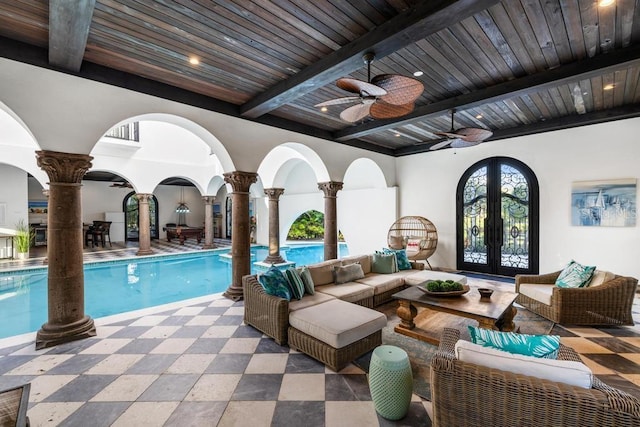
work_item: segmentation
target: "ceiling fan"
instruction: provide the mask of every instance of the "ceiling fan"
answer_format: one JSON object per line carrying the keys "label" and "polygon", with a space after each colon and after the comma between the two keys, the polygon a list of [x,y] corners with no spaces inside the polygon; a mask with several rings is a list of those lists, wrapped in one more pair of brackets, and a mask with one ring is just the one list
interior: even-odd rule
{"label": "ceiling fan", "polygon": [[110,187],[123,188],[133,188],[132,184],[126,181],[122,181],[124,182],[115,182],[110,185]]}
{"label": "ceiling fan", "polygon": [[448,132],[436,132],[436,134],[447,138],[446,140],[435,144],[430,147],[430,150],[436,150],[448,146],[452,148],[464,148],[474,146],[479,144],[493,135],[492,131],[482,128],[461,128],[454,131],[454,119],[455,109],[451,109],[451,130]]}
{"label": "ceiling fan", "polygon": [[362,57],[367,65],[367,82],[352,78],[341,78],[337,80],[336,85],[346,91],[357,94],[356,96],[350,96],[329,100],[315,105],[315,107],[323,107],[334,105],[352,103],[357,104],[347,108],[340,113],[340,118],[348,122],[353,123],[370,116],[375,119],[385,119],[403,116],[413,111],[415,100],[422,94],[424,87],[420,81],[409,77],[395,74],[386,74],[378,75],[371,79],[371,63],[374,58],[374,53],[367,53]]}

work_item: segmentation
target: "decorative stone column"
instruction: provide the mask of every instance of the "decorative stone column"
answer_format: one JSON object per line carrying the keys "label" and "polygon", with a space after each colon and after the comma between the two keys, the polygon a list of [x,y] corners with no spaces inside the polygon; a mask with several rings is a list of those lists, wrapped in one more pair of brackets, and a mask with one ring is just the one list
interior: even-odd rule
{"label": "decorative stone column", "polygon": [[343,188],[343,182],[330,181],[326,182],[318,183],[318,188],[323,191],[325,200],[324,207],[324,260],[337,259],[338,257],[338,241],[337,218],[337,208],[336,206],[337,192]]}
{"label": "decorative stone column", "polygon": [[36,350],[97,335],[93,319],[84,313],[83,232],[81,210],[81,180],[91,165],[92,156],[49,151],[36,151],[37,165],[46,172],[49,178],[48,229],[48,320],[38,331],[36,337]]}
{"label": "decorative stone column", "polygon": [[[49,190],[42,189],[42,193],[47,199],[48,201],[49,197]],[[42,262],[44,266],[48,264],[48,253],[43,260]],[[48,233],[48,227],[49,227],[48,223],[48,219],[49,215],[47,215],[47,233]],[[48,244],[47,246],[47,253],[48,251]],[[48,238],[48,234],[47,234],[47,238]]]}
{"label": "decorative stone column", "polygon": [[250,254],[250,231],[249,208],[249,189],[251,185],[257,181],[257,173],[237,171],[232,172],[223,174],[225,182],[230,184],[233,190],[231,194],[232,200],[232,245],[231,249],[232,263],[232,282],[230,286],[224,294],[224,296],[235,301],[242,299],[243,297],[242,276],[250,274],[251,263]]}
{"label": "decorative stone column", "polygon": [[138,220],[139,224],[139,249],[136,255],[149,255],[153,253],[151,246],[150,223],[149,201],[153,196],[152,194],[144,193],[139,193],[135,195],[138,200],[138,208],[139,216]]}
{"label": "decorative stone column", "polygon": [[216,247],[214,243],[213,214],[213,205],[215,198],[214,196],[203,196],[202,198],[205,204],[205,223],[204,227],[205,231],[205,242],[202,249],[211,249]]}
{"label": "decorative stone column", "polygon": [[284,188],[269,188],[264,190],[265,195],[267,195],[269,199],[269,255],[265,258],[264,262],[270,264],[279,264],[287,262],[281,257],[280,251],[279,220],[279,198],[284,192]]}

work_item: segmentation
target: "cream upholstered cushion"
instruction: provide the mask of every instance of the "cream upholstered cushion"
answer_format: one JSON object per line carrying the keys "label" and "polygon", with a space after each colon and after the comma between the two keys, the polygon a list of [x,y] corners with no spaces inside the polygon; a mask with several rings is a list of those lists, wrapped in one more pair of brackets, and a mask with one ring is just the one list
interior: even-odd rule
{"label": "cream upholstered cushion", "polygon": [[422,270],[418,271],[412,270],[406,270],[411,273],[405,277],[405,284],[414,286],[422,284],[429,280],[452,280],[458,282],[462,284],[466,284],[467,280],[466,276],[450,273],[428,270]]}
{"label": "cream upholstered cushion", "polygon": [[315,287],[332,283],[334,279],[333,274],[333,267],[341,265],[341,260],[328,260],[320,263],[309,265],[307,267],[311,275]]}
{"label": "cream upholstered cushion", "polygon": [[371,273],[371,255],[357,255],[353,256],[346,257],[341,259],[342,267],[350,264],[358,263],[360,264],[365,275]]}
{"label": "cream upholstered cushion", "polygon": [[402,276],[397,273],[389,274],[381,274],[373,273],[368,275],[361,279],[357,279],[356,282],[369,286],[373,288],[376,295],[398,287],[402,285],[404,280]]}
{"label": "cream upholstered cushion", "polygon": [[455,346],[455,353],[458,360],[491,368],[567,384],[588,389],[592,387],[593,374],[587,366],[580,362],[542,358],[515,354],[471,343],[460,339]]}
{"label": "cream upholstered cushion", "polygon": [[554,286],[550,284],[533,284],[521,283],[519,289],[519,293],[542,303],[550,306]]}
{"label": "cream upholstered cushion", "polygon": [[298,300],[294,300],[290,301],[288,306],[290,312],[322,303],[336,298],[332,296],[324,293],[315,293],[312,295],[305,295],[302,299]]}
{"label": "cream upholstered cushion", "polygon": [[377,311],[339,300],[333,300],[299,310],[290,313],[289,318],[290,325],[298,330],[319,340],[335,348],[341,348],[368,336],[380,330],[386,326],[387,319],[385,315]]}
{"label": "cream upholstered cushion", "polygon": [[372,287],[355,282],[349,282],[338,285],[333,285],[333,284],[316,287],[316,292],[327,294],[344,301],[351,302],[356,302],[368,298],[372,298],[374,294],[374,290]]}
{"label": "cream upholstered cushion", "polygon": [[615,274],[611,272],[607,271],[595,270],[594,274],[591,280],[587,285],[587,287],[594,287],[598,286],[615,278]]}

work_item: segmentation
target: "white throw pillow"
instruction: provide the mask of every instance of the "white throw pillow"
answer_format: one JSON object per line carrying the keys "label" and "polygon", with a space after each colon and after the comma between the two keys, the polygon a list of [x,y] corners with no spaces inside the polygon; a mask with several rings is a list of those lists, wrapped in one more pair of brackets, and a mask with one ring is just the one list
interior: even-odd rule
{"label": "white throw pillow", "polygon": [[460,340],[455,344],[455,352],[457,359],[466,362],[501,370],[567,384],[588,389],[592,388],[593,374],[587,366],[580,362],[541,358],[514,354],[472,343],[468,341]]}

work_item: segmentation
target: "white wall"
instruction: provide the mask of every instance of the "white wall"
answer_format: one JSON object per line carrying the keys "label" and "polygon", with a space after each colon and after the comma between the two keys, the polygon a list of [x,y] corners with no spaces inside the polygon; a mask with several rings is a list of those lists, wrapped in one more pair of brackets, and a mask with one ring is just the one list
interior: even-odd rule
{"label": "white wall", "polygon": [[4,222],[0,216],[0,234],[14,234],[17,223],[22,220],[26,224],[28,224],[27,202],[27,173],[21,169],[8,165],[0,164],[0,201],[0,205],[4,205]]}
{"label": "white wall", "polygon": [[424,215],[437,226],[439,239],[438,249],[430,261],[435,266],[456,267],[456,240],[455,205],[456,187],[461,176],[472,164],[485,158],[500,156],[516,158],[529,166],[538,177],[540,192],[540,272],[550,272],[560,269],[571,259],[621,274],[640,278],[639,248],[640,236],[640,222],[634,227],[621,228],[607,227],[577,227],[571,225],[570,207],[571,203],[571,183],[575,181],[626,178],[640,178],[638,135],[640,131],[640,118],[631,119],[481,144],[475,147],[456,150],[452,149],[398,158],[397,170],[400,193],[400,215]]}

